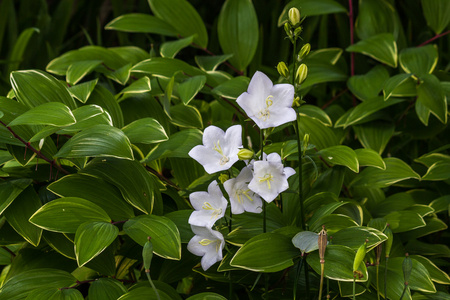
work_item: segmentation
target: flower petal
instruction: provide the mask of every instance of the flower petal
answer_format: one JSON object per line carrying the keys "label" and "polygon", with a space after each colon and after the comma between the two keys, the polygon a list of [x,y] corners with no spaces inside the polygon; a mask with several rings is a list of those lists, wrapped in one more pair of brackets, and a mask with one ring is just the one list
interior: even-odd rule
{"label": "flower petal", "polygon": [[208,148],[213,149],[215,145],[213,145],[219,141],[219,139],[222,143],[225,133],[223,130],[218,127],[212,125],[205,128],[203,135],[203,144]]}
{"label": "flower petal", "polygon": [[286,178],[288,178],[296,173],[296,172],[293,168],[289,167],[285,167],[284,169],[284,173],[286,176]]}
{"label": "flower petal", "polygon": [[225,133],[224,140],[223,150],[226,156],[227,155],[231,160],[231,156],[236,156],[237,159],[237,154],[239,150],[239,148],[242,148],[242,126],[240,125],[235,125],[230,127],[229,127]]}
{"label": "flower petal", "polygon": [[277,106],[284,107],[292,107],[294,98],[294,86],[290,84],[275,84],[270,91],[270,93],[273,97],[273,105],[279,107]]}
{"label": "flower petal", "polygon": [[296,112],[293,108],[281,107],[273,107],[276,105],[273,105],[270,110],[270,118],[268,118],[266,122],[266,126],[271,127],[277,127],[283,124],[296,120],[297,116]]}
{"label": "flower petal", "polygon": [[265,100],[270,94],[270,92],[273,86],[273,84],[269,77],[263,73],[259,71],[256,71],[251,80],[248,87],[248,93],[256,96],[263,99],[260,101],[265,101]]}
{"label": "flower petal", "polygon": [[202,191],[198,192],[194,192],[189,195],[189,197],[191,204],[195,210],[201,210],[206,198],[206,200],[209,196],[210,195],[206,192]]}

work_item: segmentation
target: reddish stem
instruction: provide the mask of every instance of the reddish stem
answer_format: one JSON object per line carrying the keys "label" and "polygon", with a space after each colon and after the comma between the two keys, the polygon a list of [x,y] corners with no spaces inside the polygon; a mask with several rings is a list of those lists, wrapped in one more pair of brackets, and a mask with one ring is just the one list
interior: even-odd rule
{"label": "reddish stem", "polygon": [[322,109],[324,109],[328,107],[330,105],[337,99],[348,91],[348,88],[347,88],[343,90],[336,95],[326,103],[322,106]]}
{"label": "reddish stem", "polygon": [[424,42],[418,46],[416,47],[420,47],[424,46],[433,41],[450,33],[450,30],[446,31],[446,32],[436,35],[430,39]]}

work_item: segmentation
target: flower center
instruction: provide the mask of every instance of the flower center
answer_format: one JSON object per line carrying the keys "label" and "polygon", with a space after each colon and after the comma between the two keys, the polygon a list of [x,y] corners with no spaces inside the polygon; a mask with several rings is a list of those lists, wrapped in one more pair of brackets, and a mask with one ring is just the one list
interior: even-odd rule
{"label": "flower center", "polygon": [[214,150],[216,151],[222,156],[219,162],[220,165],[224,165],[229,162],[230,158],[225,155],[224,154],[222,149],[220,145],[220,141],[218,139],[217,144],[215,142],[213,149]]}
{"label": "flower center", "polygon": [[266,174],[262,177],[259,177],[259,182],[264,182],[264,180],[267,184],[268,185],[268,189],[271,189],[271,186],[270,181],[273,181],[273,176],[270,174]]}
{"label": "flower center", "polygon": [[218,218],[218,217],[222,212],[222,208],[217,208],[219,209],[214,208],[209,202],[204,202],[202,208],[205,210],[212,210],[211,219],[213,219]]}
{"label": "flower center", "polygon": [[235,195],[236,193],[236,197],[238,200],[238,202],[242,204],[244,201],[242,194],[243,195],[249,200],[252,201],[254,200],[247,194],[250,192],[250,189],[245,190],[241,189],[237,189]]}
{"label": "flower center", "polygon": [[270,118],[270,112],[269,107],[272,106],[273,102],[273,97],[274,96],[270,95],[266,98],[265,103],[266,101],[266,108],[260,111],[259,114],[258,118],[263,119],[263,121],[265,121]]}

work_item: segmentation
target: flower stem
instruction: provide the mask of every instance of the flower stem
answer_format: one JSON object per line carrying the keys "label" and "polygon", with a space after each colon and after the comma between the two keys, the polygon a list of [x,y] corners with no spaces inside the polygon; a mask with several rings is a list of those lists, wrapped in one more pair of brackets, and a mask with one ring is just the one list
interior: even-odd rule
{"label": "flower stem", "polygon": [[418,46],[416,47],[421,47],[428,44],[429,43],[439,38],[448,34],[450,34],[450,30],[446,31],[446,32],[436,35],[430,39],[424,42]]}
{"label": "flower stem", "polygon": [[387,278],[388,262],[389,258],[388,256],[386,257],[385,266],[384,283],[384,296],[386,300],[388,299],[387,294]]}
{"label": "flower stem", "polygon": [[157,298],[159,300],[161,300],[160,296],[157,289],[156,288],[150,276],[150,272],[146,270],[145,272],[149,282],[151,286],[154,290]]}
{"label": "flower stem", "polygon": [[324,275],[324,263],[321,263],[321,275],[320,279],[319,294],[318,300],[321,300],[322,296],[323,283]]}
{"label": "flower stem", "polygon": [[377,300],[380,300],[379,282],[379,264],[377,264],[376,267],[376,279],[377,295]]}
{"label": "flower stem", "polygon": [[353,278],[353,300],[355,300],[356,283],[356,275],[354,275]]}
{"label": "flower stem", "polygon": [[401,296],[399,300],[403,300],[402,299],[406,291],[408,286],[406,282],[404,285],[404,286]]}

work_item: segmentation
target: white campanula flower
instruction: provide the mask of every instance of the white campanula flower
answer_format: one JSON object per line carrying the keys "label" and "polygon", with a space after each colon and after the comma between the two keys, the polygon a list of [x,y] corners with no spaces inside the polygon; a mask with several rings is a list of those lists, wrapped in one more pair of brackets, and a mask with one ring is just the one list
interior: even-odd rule
{"label": "white campanula flower", "polygon": [[231,211],[234,214],[240,214],[244,212],[244,211],[256,213],[260,213],[262,210],[262,201],[258,194],[256,194],[248,188],[248,183],[252,180],[253,176],[251,169],[247,167],[244,167],[236,178],[229,179],[224,183],[224,187],[230,197]]}
{"label": "white campanula flower", "polygon": [[278,195],[289,187],[287,180],[291,175],[295,174],[295,170],[289,167],[283,167],[280,156],[276,153],[272,153],[267,156],[266,160],[260,161],[256,161],[252,164],[254,169],[253,178],[248,186],[252,191],[258,194],[267,202],[272,202]]}
{"label": "white campanula flower", "polygon": [[218,185],[217,181],[214,181],[209,184],[208,188],[208,192],[195,192],[190,194],[190,201],[192,205],[195,210],[190,216],[188,223],[192,225],[206,227],[211,228],[217,220],[223,217],[225,213],[227,206],[227,201],[224,197]]}
{"label": "white campanula flower", "polygon": [[209,126],[204,130],[203,139],[203,145],[196,146],[187,154],[204,166],[207,173],[211,174],[220,171],[229,169],[235,162],[239,160],[237,154],[240,148],[242,148],[242,129],[241,125],[235,125],[228,128],[226,132],[215,126]]}
{"label": "white campanula flower", "polygon": [[296,111],[292,108],[294,97],[294,87],[290,84],[279,84],[273,85],[272,81],[262,72],[257,71],[252,78],[248,87],[248,90],[239,96],[236,101],[244,110],[248,116],[257,124],[259,128],[263,129],[272,127],[276,127],[285,123],[296,120]]}
{"label": "white campanula flower", "polygon": [[224,247],[224,240],[223,235],[219,232],[206,227],[191,226],[192,230],[196,235],[188,242],[187,249],[193,254],[198,256],[202,256],[201,263],[203,270],[205,271],[211,267],[215,263],[222,260],[222,250]]}

